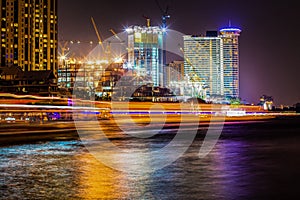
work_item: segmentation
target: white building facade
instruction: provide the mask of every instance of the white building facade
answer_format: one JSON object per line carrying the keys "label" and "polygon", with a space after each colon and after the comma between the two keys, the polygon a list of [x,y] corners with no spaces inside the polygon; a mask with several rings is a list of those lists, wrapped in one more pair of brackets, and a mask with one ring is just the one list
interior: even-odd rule
{"label": "white building facade", "polygon": [[207,98],[214,97],[222,97],[226,98],[239,97],[239,60],[238,41],[238,37],[241,31],[240,29],[232,28],[220,29],[220,32],[212,31],[207,32],[206,36],[198,36],[188,35],[184,36],[184,74],[190,80],[194,82],[198,82],[203,86],[202,90],[205,90],[206,96]]}

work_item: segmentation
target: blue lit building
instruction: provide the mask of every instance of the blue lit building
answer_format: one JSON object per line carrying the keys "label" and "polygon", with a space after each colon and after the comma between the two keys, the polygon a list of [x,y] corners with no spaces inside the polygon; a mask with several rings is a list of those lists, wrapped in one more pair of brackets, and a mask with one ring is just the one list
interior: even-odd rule
{"label": "blue lit building", "polygon": [[128,65],[132,68],[133,74],[136,78],[138,84],[153,83],[154,86],[164,86],[163,75],[164,77],[163,70],[163,33],[160,27],[156,26],[132,26],[125,29],[128,34]]}
{"label": "blue lit building", "polygon": [[229,27],[230,28],[224,28],[220,30],[220,36],[222,39],[223,48],[223,52],[224,84],[224,95],[227,97],[239,97],[239,45],[238,38],[241,32],[241,30],[237,28],[233,28]]}

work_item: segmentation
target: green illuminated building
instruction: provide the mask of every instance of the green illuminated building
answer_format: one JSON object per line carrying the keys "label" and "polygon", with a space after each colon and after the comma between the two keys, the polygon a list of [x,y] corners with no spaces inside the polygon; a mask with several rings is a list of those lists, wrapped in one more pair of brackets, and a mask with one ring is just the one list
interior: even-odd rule
{"label": "green illuminated building", "polygon": [[164,86],[163,73],[163,53],[162,49],[163,45],[163,33],[161,29],[157,26],[149,26],[145,27],[139,26],[132,26],[125,29],[128,34],[128,65],[132,70],[134,76],[136,76],[137,82],[139,84],[148,83],[152,83],[156,86]]}

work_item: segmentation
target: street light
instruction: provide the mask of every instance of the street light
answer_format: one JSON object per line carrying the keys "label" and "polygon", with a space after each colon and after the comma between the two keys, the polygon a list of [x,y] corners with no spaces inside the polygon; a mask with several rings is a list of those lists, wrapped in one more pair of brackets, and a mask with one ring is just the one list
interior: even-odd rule
{"label": "street light", "polygon": [[[66,70],[65,71],[65,81],[64,86],[67,87],[67,70],[66,61],[67,57],[65,55],[61,55],[60,58],[60,60],[62,64],[61,70],[62,69]],[[61,81],[61,87],[63,87],[63,82],[62,84],[63,80],[62,77],[60,83]],[[62,75],[62,71],[60,75],[61,77]]]}

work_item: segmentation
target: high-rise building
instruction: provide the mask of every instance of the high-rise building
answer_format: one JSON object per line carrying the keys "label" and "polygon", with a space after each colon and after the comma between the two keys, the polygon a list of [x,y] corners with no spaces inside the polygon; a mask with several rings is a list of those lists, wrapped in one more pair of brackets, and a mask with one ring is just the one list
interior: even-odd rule
{"label": "high-rise building", "polygon": [[228,27],[230,28],[225,28],[220,30],[220,37],[222,38],[223,52],[223,65],[224,71],[223,69],[224,79],[224,95],[227,97],[239,97],[239,45],[238,38],[242,30],[235,28]]}
{"label": "high-rise building", "polygon": [[174,92],[176,95],[180,96],[184,96],[185,92],[188,93],[185,86],[186,86],[185,82],[184,71],[184,61],[179,60],[175,60],[168,64],[168,65],[165,69],[165,76],[166,87],[170,89],[170,91]]}
{"label": "high-rise building", "polygon": [[184,45],[185,67],[185,76],[188,76],[189,79],[193,79],[193,81],[197,81],[201,83],[207,87],[207,96],[218,95],[224,95],[223,82],[223,74],[222,51],[222,41],[220,37],[216,36],[184,36]]}
{"label": "high-rise building", "polygon": [[169,62],[168,66],[165,71],[166,71],[166,85],[168,86],[173,82],[177,83],[183,81],[184,79],[184,61],[174,61],[170,63]]}
{"label": "high-rise building", "polygon": [[24,71],[37,71],[52,70],[55,75],[57,75],[57,0],[0,0],[0,6],[1,10],[0,15],[1,23],[0,54],[1,52],[0,65],[3,66],[13,66],[11,65],[19,66]]}
{"label": "high-rise building", "polygon": [[139,84],[146,82],[152,82],[156,86],[164,86],[163,75],[163,50],[162,52],[163,44],[163,33],[160,27],[156,26],[132,26],[126,29],[128,35],[128,65],[132,67],[133,72],[137,77]]}
{"label": "high-rise building", "polygon": [[239,97],[239,64],[238,37],[241,31],[240,29],[234,28],[225,28],[220,30],[220,34],[216,31],[207,31],[206,36],[198,36],[188,35],[184,36],[184,53],[185,61],[184,65],[185,71],[185,76],[195,82],[201,82],[206,89],[206,93],[207,97],[219,96],[223,96],[226,98]]}

